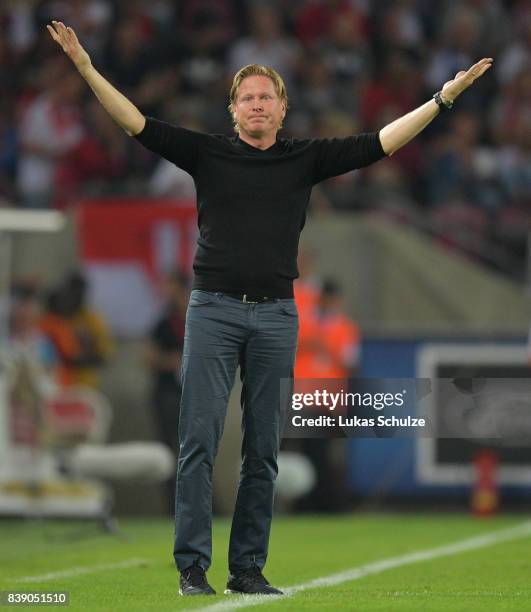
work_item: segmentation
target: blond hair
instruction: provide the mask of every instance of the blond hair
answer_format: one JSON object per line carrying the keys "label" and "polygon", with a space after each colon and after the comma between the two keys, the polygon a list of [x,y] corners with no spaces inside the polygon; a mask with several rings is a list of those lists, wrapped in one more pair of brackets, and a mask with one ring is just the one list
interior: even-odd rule
{"label": "blond hair", "polygon": [[[275,91],[287,110],[288,106],[288,98],[286,88],[283,80],[276,70],[271,67],[255,64],[251,64],[242,68],[235,74],[230,91],[229,98],[230,102],[228,106],[228,109],[232,116],[234,124],[234,130],[239,133],[239,126],[234,116],[235,108],[234,108],[242,81],[246,78],[252,76],[264,76],[269,78],[273,83]],[[282,129],[282,120],[278,128]]]}

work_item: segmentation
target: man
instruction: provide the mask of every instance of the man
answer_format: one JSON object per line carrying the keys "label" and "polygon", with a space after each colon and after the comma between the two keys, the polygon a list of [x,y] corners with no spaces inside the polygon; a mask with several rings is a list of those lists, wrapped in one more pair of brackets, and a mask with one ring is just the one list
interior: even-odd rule
{"label": "man", "polygon": [[330,140],[287,140],[276,137],[289,106],[283,80],[273,69],[250,64],[236,73],[231,90],[229,108],[238,134],[232,138],[196,133],[146,117],[95,70],[72,29],[57,21],[47,27],[55,41],[60,44],[111,116],[130,135],[191,174],[197,186],[199,235],[194,267],[195,277],[187,314],[181,374],[180,447],[177,484],[174,558],[181,573],[180,592],[184,595],[215,593],[205,578],[211,559],[212,470],[237,365],[241,365],[243,426],[242,469],[230,539],[227,593],[280,594],[262,575],[267,555],[282,417],[280,408],[279,379],[292,378],[297,338],[297,312],[293,297],[293,279],[297,277],[296,260],[298,243],[312,186],[325,179],[369,164],[405,145],[491,65],[492,58],[485,58],[444,85],[434,99],[375,133]]}
{"label": "man", "polygon": [[80,352],[77,360],[70,364],[71,384],[99,389],[100,385],[99,374],[100,369],[110,359],[114,347],[105,321],[99,313],[95,312],[87,302],[88,282],[81,272],[72,272],[59,289],[63,297],[65,322],[69,325],[80,347]]}
{"label": "man", "polygon": [[[355,373],[359,364],[360,340],[359,327],[344,312],[341,286],[334,279],[328,278],[323,281],[320,292],[314,305],[306,309],[306,315],[300,318],[300,322],[296,360],[295,375],[296,379],[309,379],[334,378],[347,379]],[[297,300],[299,314],[301,308]]]}
{"label": "man", "polygon": [[[294,374],[296,379],[303,387],[297,391],[304,391],[305,381],[319,380],[319,385],[333,393],[343,388],[358,371],[361,341],[359,327],[344,311],[342,289],[339,283],[332,278],[326,278],[322,283],[320,292],[314,304],[306,309],[298,301],[300,293],[296,291],[296,297],[300,318],[297,355]],[[337,511],[345,507],[345,479],[343,467],[344,462],[334,458],[344,447],[344,440],[334,440],[323,436],[300,439],[300,447],[315,469],[317,480],[313,489],[297,505],[297,509],[319,511]]]}

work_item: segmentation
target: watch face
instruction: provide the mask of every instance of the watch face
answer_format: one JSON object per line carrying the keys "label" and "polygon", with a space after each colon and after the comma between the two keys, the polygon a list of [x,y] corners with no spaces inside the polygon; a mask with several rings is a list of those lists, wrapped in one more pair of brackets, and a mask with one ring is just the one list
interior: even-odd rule
{"label": "watch face", "polygon": [[443,110],[451,109],[453,105],[453,103],[446,104],[443,100],[441,94],[440,90],[439,92],[434,93],[433,97],[440,108]]}

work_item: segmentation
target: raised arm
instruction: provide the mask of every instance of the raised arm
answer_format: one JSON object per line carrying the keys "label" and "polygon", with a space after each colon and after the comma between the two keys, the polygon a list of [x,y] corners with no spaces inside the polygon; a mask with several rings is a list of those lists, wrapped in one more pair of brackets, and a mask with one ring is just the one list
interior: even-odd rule
{"label": "raised arm", "polygon": [[134,136],[140,133],[145,125],[145,118],[136,106],[108,82],[92,65],[90,57],[80,44],[73,29],[65,26],[62,22],[52,21],[52,25],[47,26],[52,38],[57,42],[72,61],[81,75],[88,84],[102,105],[119,126],[130,136]]}
{"label": "raised arm", "polygon": [[[440,107],[433,98],[423,105],[385,126],[379,133],[381,144],[386,154],[391,155],[422,131],[440,112]],[[484,58],[465,71],[458,72],[453,80],[446,82],[441,91],[441,97],[443,102],[449,105],[453,104],[456,98],[491,67],[493,58]]]}

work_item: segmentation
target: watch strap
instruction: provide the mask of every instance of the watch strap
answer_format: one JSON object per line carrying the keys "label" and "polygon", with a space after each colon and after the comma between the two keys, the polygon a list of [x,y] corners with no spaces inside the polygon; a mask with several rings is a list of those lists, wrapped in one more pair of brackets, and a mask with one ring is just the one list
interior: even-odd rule
{"label": "watch strap", "polygon": [[452,109],[453,106],[453,102],[445,102],[442,97],[441,92],[442,91],[438,91],[433,95],[433,99],[434,99],[441,110],[444,111]]}

